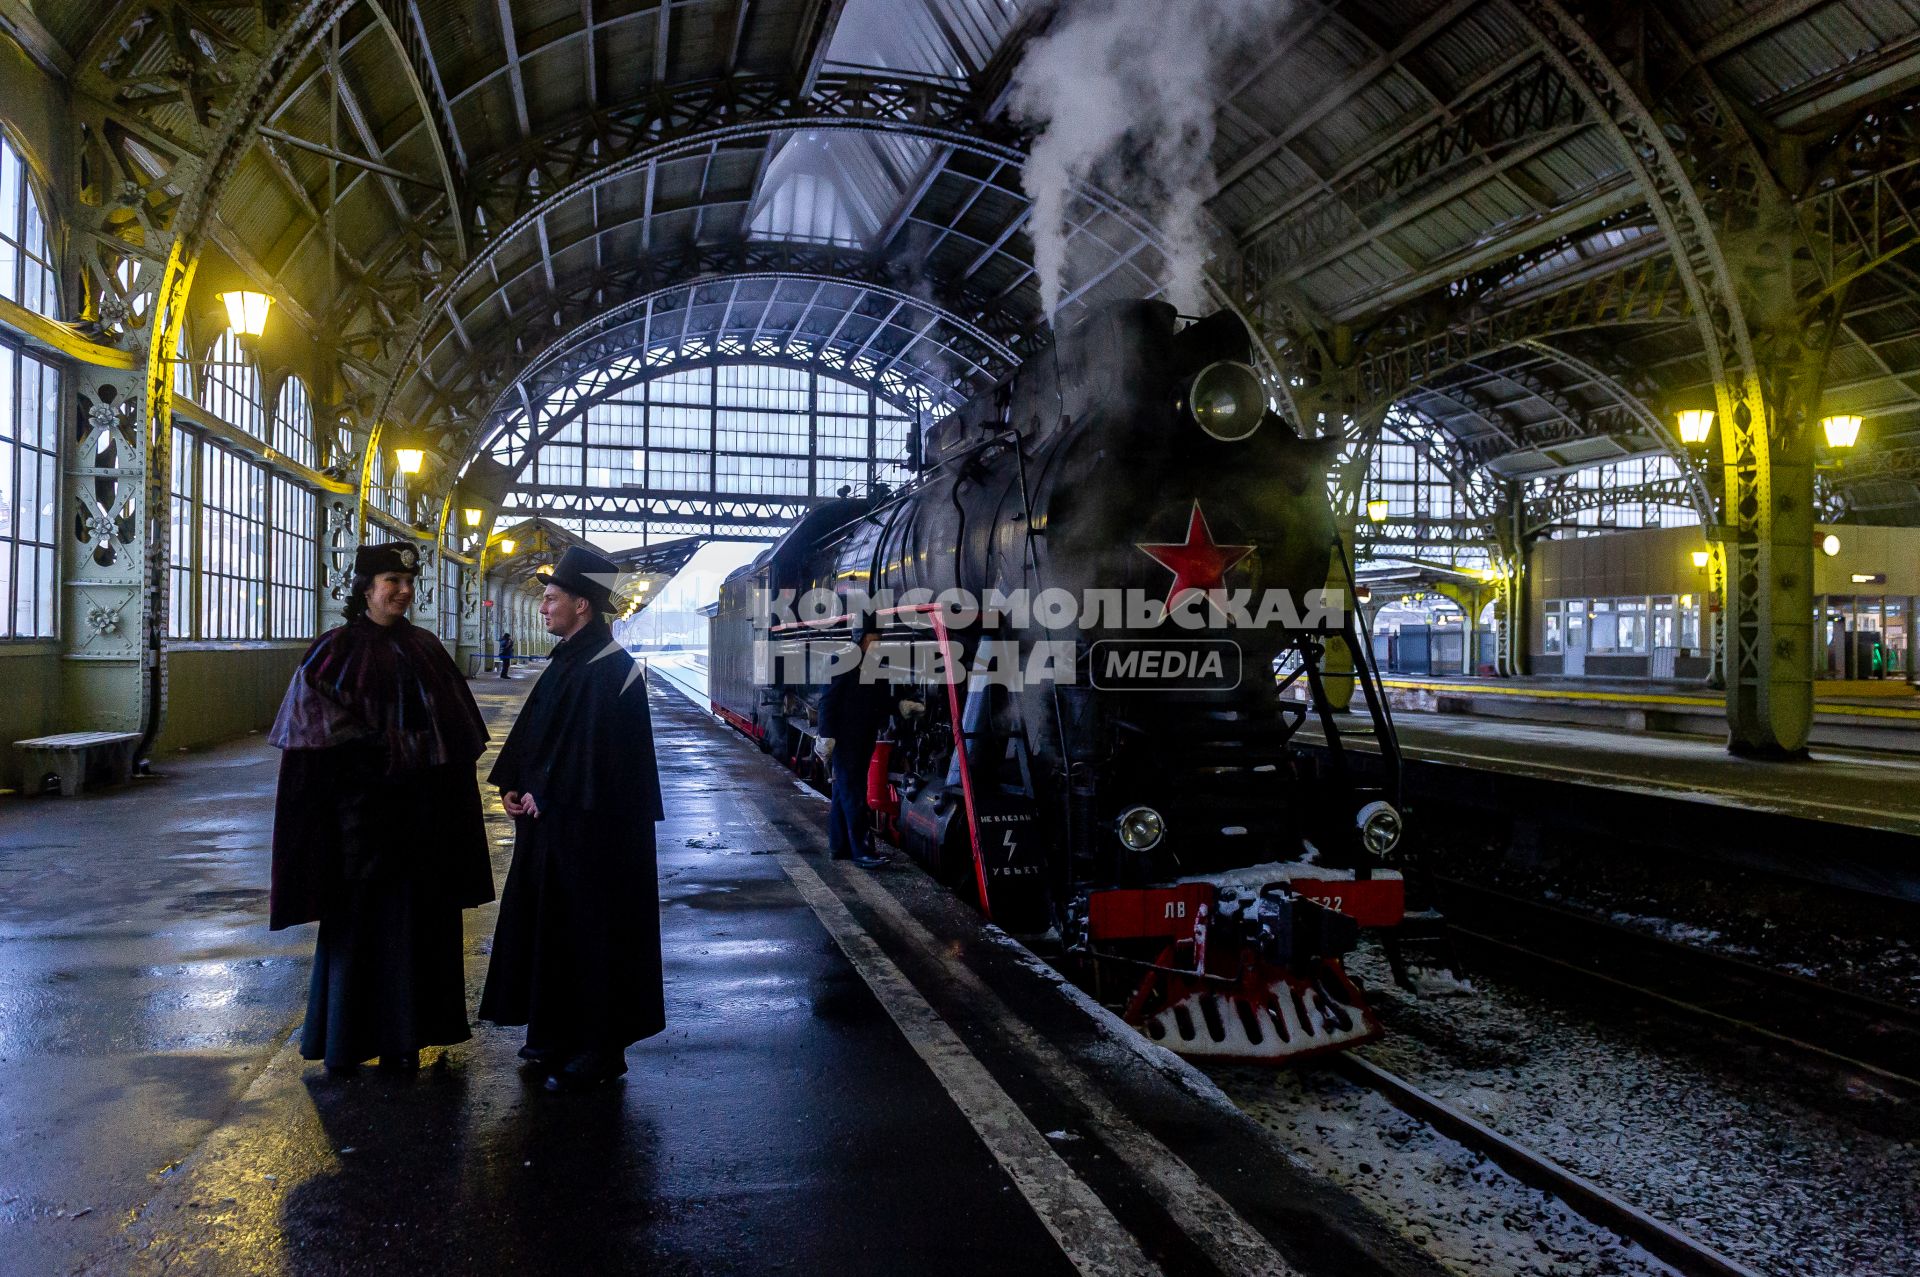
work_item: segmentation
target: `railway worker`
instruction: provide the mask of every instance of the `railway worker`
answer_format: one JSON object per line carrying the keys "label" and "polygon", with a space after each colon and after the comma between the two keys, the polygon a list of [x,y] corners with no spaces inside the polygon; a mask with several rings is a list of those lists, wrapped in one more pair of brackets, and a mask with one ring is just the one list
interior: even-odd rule
{"label": "railway worker", "polygon": [[508,679],[511,662],[514,656],[514,642],[510,632],[503,630],[499,636],[497,646],[497,655],[499,666],[499,677]]}
{"label": "railway worker", "polygon": [[356,555],[345,623],[314,640],[294,676],[268,740],[282,751],[272,848],[271,929],[319,921],[301,1054],[343,1074],[376,1055],[383,1070],[417,1068],[419,1048],[463,1041],[470,1037],[464,979],[461,910],[493,900],[493,882],[474,766],[489,737],[466,683],[437,637],[407,621],[420,556],[415,545],[403,542],[361,547]]}
{"label": "railway worker", "polygon": [[868,772],[877,737],[889,714],[890,689],[877,672],[867,669],[867,658],[880,637],[875,630],[856,631],[859,659],[852,667],[834,676],[819,705],[819,728],[831,775],[831,803],[829,821],[829,851],[834,859],[849,859],[858,867],[872,869],[889,863],[885,857],[878,854],[873,842],[871,813],[867,799]]}
{"label": "railway worker", "polygon": [[626,1073],[625,1047],[665,1028],[654,823],[663,818],[648,700],[648,683],[636,661],[613,637],[606,617],[618,571],[612,562],[582,546],[568,549],[551,573],[537,574],[544,588],[540,612],[558,643],[501,750],[488,781],[501,789],[506,810],[515,819],[516,838],[479,1015],[499,1025],[526,1025],[526,1076],[557,1090],[585,1089]]}

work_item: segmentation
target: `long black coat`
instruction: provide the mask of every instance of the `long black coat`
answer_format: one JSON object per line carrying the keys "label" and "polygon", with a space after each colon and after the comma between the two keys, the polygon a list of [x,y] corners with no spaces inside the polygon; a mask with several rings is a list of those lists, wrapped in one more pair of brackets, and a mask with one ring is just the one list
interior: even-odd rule
{"label": "long black coat", "polygon": [[509,735],[488,781],[504,791],[532,794],[541,815],[520,818],[479,1015],[499,1025],[528,1025],[528,1046],[544,1051],[616,1050],[665,1028],[654,822],[663,818],[645,676],[604,624],[593,624],[557,646]]}
{"label": "long black coat", "polygon": [[470,908],[494,899],[491,869],[473,764],[487,743],[487,731],[464,680],[437,637],[402,620],[384,628],[362,617],[323,634],[311,645],[290,685],[268,742],[283,750],[273,831],[271,930],[319,920],[342,905],[359,882],[405,877],[451,905]]}

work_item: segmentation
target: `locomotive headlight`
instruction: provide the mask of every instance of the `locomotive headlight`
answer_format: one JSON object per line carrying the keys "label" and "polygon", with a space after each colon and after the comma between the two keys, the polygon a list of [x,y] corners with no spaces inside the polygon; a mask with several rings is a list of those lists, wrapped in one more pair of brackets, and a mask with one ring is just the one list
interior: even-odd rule
{"label": "locomotive headlight", "polygon": [[1403,825],[1401,814],[1390,804],[1379,799],[1365,804],[1357,814],[1356,821],[1363,844],[1368,851],[1377,855],[1385,855],[1396,847],[1401,837]]}
{"label": "locomotive headlight", "polygon": [[1228,442],[1244,440],[1258,428],[1264,418],[1267,407],[1266,391],[1254,369],[1245,364],[1232,361],[1220,361],[1206,367],[1196,376],[1188,393],[1188,407],[1197,424],[1210,436]]}
{"label": "locomotive headlight", "polygon": [[1141,852],[1150,850],[1160,842],[1164,835],[1164,821],[1160,814],[1150,807],[1136,806],[1122,813],[1116,823],[1116,831],[1123,845],[1130,851]]}

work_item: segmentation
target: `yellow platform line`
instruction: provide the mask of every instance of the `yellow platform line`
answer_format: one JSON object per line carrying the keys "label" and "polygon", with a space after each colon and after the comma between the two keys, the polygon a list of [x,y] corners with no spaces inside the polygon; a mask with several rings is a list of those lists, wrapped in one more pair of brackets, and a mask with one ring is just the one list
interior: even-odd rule
{"label": "yellow platform line", "polygon": [[[1453,691],[1477,695],[1500,695],[1555,700],[1609,702],[1626,705],[1668,705],[1694,707],[1721,707],[1725,699],[1718,697],[1647,693],[1638,694],[1566,689],[1435,682],[1388,678],[1382,681],[1387,687],[1411,690]],[[1815,701],[1816,711],[1830,714],[1920,721],[1920,710]]]}

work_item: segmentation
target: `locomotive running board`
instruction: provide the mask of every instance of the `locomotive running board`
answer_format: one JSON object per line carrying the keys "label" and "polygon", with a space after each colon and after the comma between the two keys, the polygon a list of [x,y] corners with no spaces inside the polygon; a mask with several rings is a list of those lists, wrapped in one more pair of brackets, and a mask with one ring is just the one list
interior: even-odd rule
{"label": "locomotive running board", "polygon": [[1158,1009],[1144,1013],[1138,997],[1126,1018],[1150,1039],[1183,1056],[1221,1062],[1278,1065],[1372,1041],[1382,1036],[1383,1027],[1336,961],[1324,961],[1312,980],[1281,973],[1265,985],[1264,993],[1257,984],[1223,988],[1163,973],[1149,979],[1163,981],[1170,995]]}

